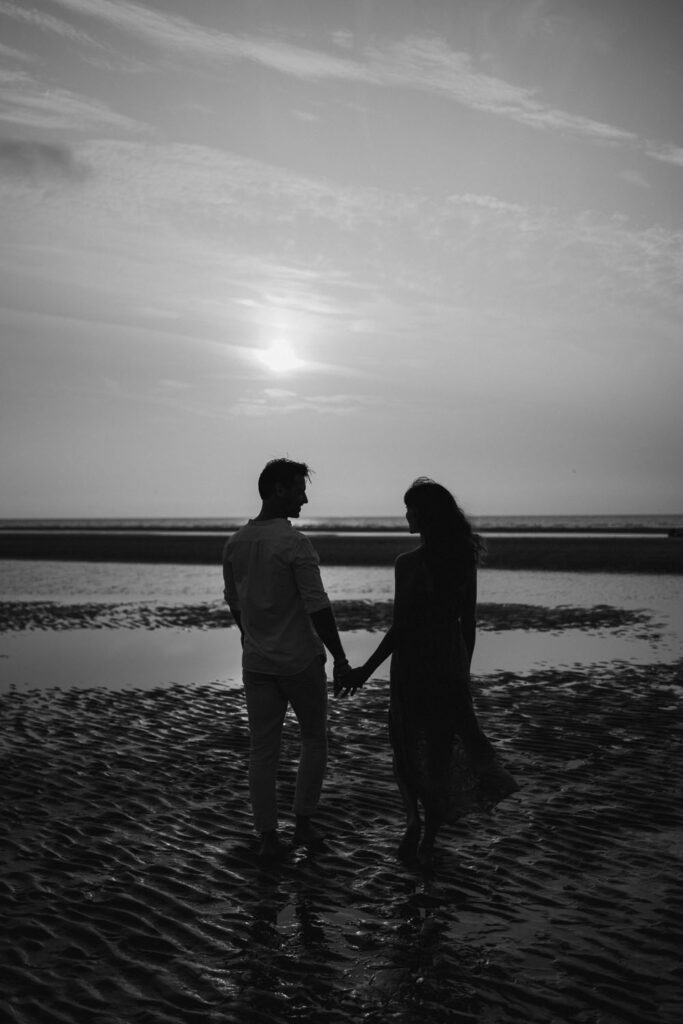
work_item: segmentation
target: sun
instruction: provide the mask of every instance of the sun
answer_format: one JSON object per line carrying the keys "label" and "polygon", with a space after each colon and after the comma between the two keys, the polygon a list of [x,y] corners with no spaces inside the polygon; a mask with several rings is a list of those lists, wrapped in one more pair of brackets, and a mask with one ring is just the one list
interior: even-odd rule
{"label": "sun", "polygon": [[278,339],[266,350],[261,351],[258,355],[259,360],[270,370],[276,373],[286,373],[299,368],[305,364],[296,354],[288,342]]}

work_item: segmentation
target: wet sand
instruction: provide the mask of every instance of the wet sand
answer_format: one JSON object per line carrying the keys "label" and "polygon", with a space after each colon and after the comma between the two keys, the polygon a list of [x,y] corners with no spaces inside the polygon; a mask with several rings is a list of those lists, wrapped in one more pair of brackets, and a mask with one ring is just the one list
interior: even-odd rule
{"label": "wet sand", "polygon": [[[246,787],[247,730],[242,693],[217,686],[179,686],[150,691],[48,690],[0,695],[2,777],[0,906],[4,927],[0,1017],[14,1024],[50,1021],[122,1024],[286,1022],[549,1022],[678,1024],[683,1011],[683,811],[681,694],[683,665],[636,667],[609,663],[586,670],[547,670],[519,679],[502,672],[476,680],[475,700],[481,720],[522,787],[489,817],[472,817],[442,832],[432,872],[406,868],[394,856],[402,822],[386,738],[386,684],[373,682],[353,700],[330,702],[330,765],[318,822],[330,837],[326,853],[295,852],[282,867],[265,873],[256,866]],[[281,768],[283,831],[288,836],[297,744],[295,723],[288,719]]]}
{"label": "wet sand", "polygon": [[[168,604],[128,602],[101,602],[69,603],[46,601],[0,601],[0,630],[18,632],[26,630],[111,629],[160,629],[164,628],[193,629],[229,628],[235,625],[232,615],[222,600],[192,604]],[[657,634],[658,624],[648,610],[625,609],[603,604],[587,607],[558,606],[553,608],[520,603],[480,603],[477,607],[477,629],[487,631],[502,631],[514,629],[555,632],[572,628],[598,630],[607,629],[618,631],[635,630],[637,636],[650,637]],[[332,602],[336,621],[340,630],[386,631],[392,623],[393,605],[391,601],[338,600]]]}

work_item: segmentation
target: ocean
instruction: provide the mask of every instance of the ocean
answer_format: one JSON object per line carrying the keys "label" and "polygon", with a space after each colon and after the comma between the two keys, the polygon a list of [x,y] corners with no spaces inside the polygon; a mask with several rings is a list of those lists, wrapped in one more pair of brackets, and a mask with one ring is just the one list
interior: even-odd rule
{"label": "ocean", "polygon": [[[667,514],[619,515],[526,515],[470,516],[475,529],[484,533],[513,532],[603,533],[664,533],[683,529],[683,514]],[[245,523],[247,516],[220,517],[165,517],[0,519],[0,530],[16,530],[31,529],[42,530],[109,531],[231,532]],[[404,516],[301,516],[295,524],[303,530],[345,533],[352,532],[405,532],[406,526]]]}

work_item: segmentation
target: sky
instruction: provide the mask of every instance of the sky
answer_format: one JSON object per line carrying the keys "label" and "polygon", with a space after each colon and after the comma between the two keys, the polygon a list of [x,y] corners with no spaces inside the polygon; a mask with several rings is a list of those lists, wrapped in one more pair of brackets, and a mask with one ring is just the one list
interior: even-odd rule
{"label": "sky", "polygon": [[448,485],[471,515],[683,513],[683,2],[671,0],[0,0],[0,517],[121,516],[240,516],[258,512],[257,476],[267,460],[284,455],[312,466],[308,515],[402,515],[402,493],[422,474]]}

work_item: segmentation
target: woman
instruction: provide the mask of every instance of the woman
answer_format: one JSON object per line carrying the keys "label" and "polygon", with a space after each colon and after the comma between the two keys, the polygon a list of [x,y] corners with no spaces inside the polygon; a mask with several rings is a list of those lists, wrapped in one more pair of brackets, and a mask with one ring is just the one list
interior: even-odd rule
{"label": "woman", "polygon": [[[344,679],[342,692],[352,692],[364,683],[391,653],[389,730],[394,756],[394,771],[407,813],[407,828],[398,850],[400,859],[430,864],[437,830],[475,809],[488,809],[519,788],[513,778],[499,763],[493,748],[477,723],[470,691],[470,665],[475,644],[476,574],[481,544],[454,498],[446,488],[426,478],[418,478],[404,496],[408,526],[412,533],[421,533],[422,546],[398,557],[395,566],[395,592],[393,625],[366,663]],[[424,809],[425,827],[421,843],[420,803]]]}

